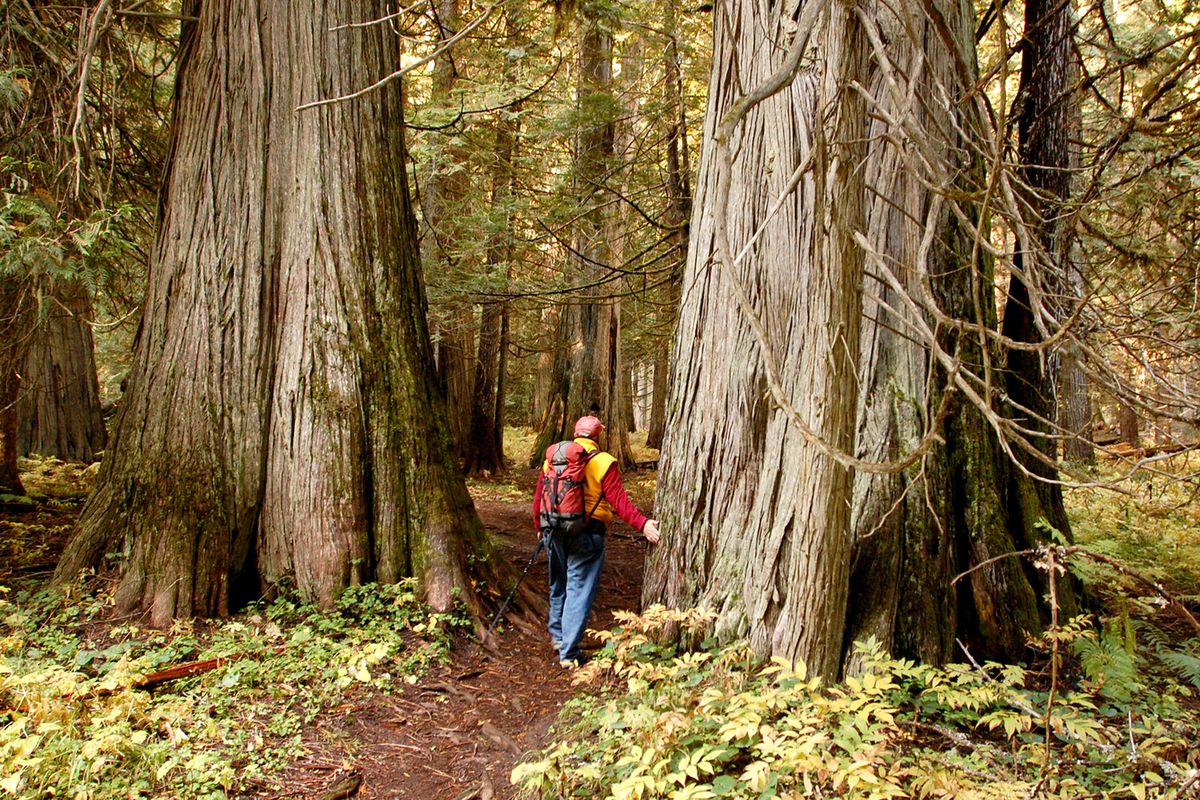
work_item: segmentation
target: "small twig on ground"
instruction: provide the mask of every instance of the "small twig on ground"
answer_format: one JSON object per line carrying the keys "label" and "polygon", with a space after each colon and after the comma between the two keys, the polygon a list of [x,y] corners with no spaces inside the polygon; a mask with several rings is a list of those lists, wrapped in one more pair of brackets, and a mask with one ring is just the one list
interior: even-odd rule
{"label": "small twig on ground", "polygon": [[964,747],[981,756],[987,760],[993,771],[990,773],[979,770],[975,770],[961,764],[956,765],[955,768],[967,774],[972,775],[989,783],[995,782],[997,773],[1002,773],[1008,778],[1012,779],[1012,773],[1003,765],[990,757],[986,750],[981,750],[976,742],[964,733],[939,725],[908,720],[900,723],[907,727],[933,732],[945,738],[957,747]]}
{"label": "small twig on ground", "polygon": [[1129,758],[1131,762],[1136,760],[1138,756],[1133,730],[1132,711],[1131,709],[1127,709],[1127,728],[1129,739],[1129,749],[1130,751]]}
{"label": "small twig on ground", "polygon": [[1186,780],[1180,786],[1178,792],[1173,796],[1179,798],[1185,797],[1187,792],[1196,786],[1200,781],[1200,770],[1193,769]]}
{"label": "small twig on ground", "polygon": [[1045,733],[1041,783],[1049,779],[1052,753],[1052,713],[1058,686],[1059,636],[1057,585],[1058,566],[1056,560],[1057,548],[1049,547],[1046,551],[1046,565],[1049,587],[1051,615],[1051,625],[1048,633],[1051,638],[1051,676],[1044,719]]}

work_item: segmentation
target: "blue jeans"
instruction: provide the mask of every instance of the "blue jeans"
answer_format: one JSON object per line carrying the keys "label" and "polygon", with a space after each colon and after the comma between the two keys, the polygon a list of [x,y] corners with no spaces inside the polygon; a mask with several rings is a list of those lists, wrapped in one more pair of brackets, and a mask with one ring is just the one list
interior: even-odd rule
{"label": "blue jeans", "polygon": [[549,558],[549,611],[548,630],[552,639],[560,644],[560,660],[567,661],[580,658],[579,646],[584,634],[598,587],[604,562],[605,544],[605,525],[592,519],[583,532],[572,537],[545,536]]}

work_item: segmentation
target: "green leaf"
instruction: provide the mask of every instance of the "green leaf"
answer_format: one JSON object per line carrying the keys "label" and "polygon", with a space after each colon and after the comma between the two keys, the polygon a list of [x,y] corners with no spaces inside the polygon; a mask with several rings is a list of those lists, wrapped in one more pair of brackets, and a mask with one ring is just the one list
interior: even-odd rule
{"label": "green leaf", "polygon": [[720,796],[729,796],[735,794],[741,782],[735,777],[727,775],[722,775],[714,778],[711,785],[714,793]]}

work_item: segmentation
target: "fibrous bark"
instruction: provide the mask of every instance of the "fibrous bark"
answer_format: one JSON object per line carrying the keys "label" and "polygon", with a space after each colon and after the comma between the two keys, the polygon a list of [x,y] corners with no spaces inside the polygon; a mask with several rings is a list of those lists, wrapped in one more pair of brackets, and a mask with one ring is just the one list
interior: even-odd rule
{"label": "fibrous bark", "polygon": [[[985,177],[973,150],[981,129],[974,105],[957,102],[974,82],[973,13],[966,3],[936,3],[936,15],[916,9],[878,16],[877,70],[868,86],[878,111],[871,126],[868,183],[874,187],[867,229],[871,252],[859,405],[859,457],[873,461],[895,460],[915,450],[932,427],[942,436],[913,468],[893,475],[858,474],[854,504],[855,553],[847,643],[873,635],[896,654],[936,663],[953,657],[956,639],[981,657],[1020,659],[1028,636],[1039,631],[1047,611],[1041,600],[1046,578],[1025,561],[1005,555],[1036,546],[1049,537],[1034,524],[1021,500],[1035,494],[1028,478],[1011,462],[984,410],[1000,415],[1006,376],[995,366],[1002,362],[986,331],[996,330],[992,265],[975,240],[988,229],[975,207],[954,197],[982,197]],[[1074,602],[1070,587],[1062,586],[1061,599],[1066,609]],[[950,31],[959,50],[949,49],[938,31]],[[978,394],[973,400],[960,391],[962,378]],[[957,361],[952,373],[943,356],[952,354]],[[938,323],[945,317],[965,324]]]}
{"label": "fibrous bark", "polygon": [[414,220],[406,184],[402,97],[396,82],[354,100],[297,111],[303,103],[354,91],[395,69],[397,42],[384,25],[341,29],[345,22],[385,16],[384,3],[254,0],[240,4],[203,3],[180,72],[170,171],[147,291],[146,312],[111,450],[58,569],[60,580],[117,553],[122,577],[115,595],[121,610],[144,608],[155,625],[180,615],[225,613],[237,599],[291,584],[318,602],[329,603],[347,584],[417,575],[434,607],[449,608],[458,588],[469,607],[477,601],[466,574],[468,552],[486,556],[470,498],[449,453],[444,403],[434,381]]}
{"label": "fibrous bark", "polygon": [[80,286],[69,286],[50,304],[32,335],[22,372],[22,387],[17,408],[17,440],[19,452],[55,456],[62,459],[90,462],[105,448],[107,437],[101,411],[92,332],[90,326],[91,302]]}
{"label": "fibrous bark", "polygon": [[[719,635],[748,637],[760,652],[806,658],[810,668],[831,676],[854,639],[874,635],[896,653],[936,662],[950,657],[957,638],[984,656],[1017,657],[1042,623],[1044,575],[1010,553],[1045,542],[1013,488],[1030,486],[1006,455],[1000,402],[1005,386],[993,337],[996,325],[991,262],[977,240],[990,229],[972,202],[986,184],[978,158],[979,106],[961,100],[976,81],[972,7],[953,0],[898,10],[883,6],[862,11],[859,35],[836,0],[807,69],[749,112],[728,141],[733,158],[728,200],[713,192],[712,159],[706,159],[693,224],[657,507],[667,533],[649,562],[644,600],[715,607]],[[766,5],[731,4],[717,7],[716,61],[706,127],[706,147],[738,92],[753,90],[785,50],[786,36],[757,47],[776,10]],[[732,254],[758,235],[735,271],[765,329],[766,349],[752,336],[714,242],[720,219],[728,226]],[[777,358],[784,397],[818,436],[800,436],[762,365],[764,348]],[[900,466],[862,471],[854,479],[830,450]],[[831,110],[816,90],[834,77],[856,90]],[[811,154],[813,168],[790,187],[789,179]],[[825,183],[830,164],[859,166]],[[1059,587],[1065,614],[1073,602],[1069,587]],[[853,573],[844,585],[853,533]],[[862,289],[865,301],[846,305]],[[851,103],[870,103],[866,114]]]}
{"label": "fibrous bark", "polygon": [[[668,533],[649,561],[644,600],[680,606],[707,605],[717,610],[717,635],[746,637],[758,652],[806,661],[811,673],[832,676],[838,670],[849,569],[849,471],[821,448],[810,445],[790,413],[780,408],[769,389],[771,381],[814,433],[836,448],[853,451],[855,381],[862,257],[852,238],[862,227],[862,157],[865,104],[851,86],[862,77],[864,51],[856,16],[846,4],[832,2],[819,31],[799,30],[781,6],[750,2],[718,4],[714,12],[715,44],[702,162],[675,349],[676,355],[656,506]],[[812,67],[751,109],[723,143],[731,161],[723,168],[718,128],[743,91],[752,91],[780,68],[792,37],[813,35],[821,43]],[[795,192],[787,186],[794,170],[810,162]],[[748,313],[761,320],[765,344],[754,332]],[[728,260],[749,244],[747,256],[734,264]],[[734,299],[741,293],[753,309],[748,312]]]}

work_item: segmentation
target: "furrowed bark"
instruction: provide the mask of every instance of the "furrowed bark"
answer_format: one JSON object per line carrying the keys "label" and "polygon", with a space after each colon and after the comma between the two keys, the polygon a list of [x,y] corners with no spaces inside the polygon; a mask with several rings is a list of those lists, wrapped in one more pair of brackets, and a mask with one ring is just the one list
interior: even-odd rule
{"label": "furrowed bark", "polygon": [[[1001,559],[952,586],[953,577],[986,560],[1029,547],[1046,535],[1031,528],[1011,488],[1022,480],[980,409],[953,390],[953,379],[916,334],[922,325],[937,331],[937,347],[959,358],[962,370],[990,382],[990,401],[1004,394],[1006,385],[999,355],[978,329],[996,330],[992,263],[974,241],[989,225],[979,224],[977,207],[951,197],[983,197],[986,178],[969,141],[982,130],[970,106],[956,101],[967,92],[974,73],[972,8],[958,2],[937,2],[936,15],[960,50],[950,52],[936,30],[933,16],[914,8],[897,17],[882,13],[876,17],[889,66],[867,85],[880,111],[872,124],[868,182],[875,187],[867,229],[872,252],[862,358],[864,379],[859,396],[860,458],[878,461],[895,460],[915,449],[930,426],[939,425],[942,439],[915,467],[896,475],[858,475],[855,496],[855,553],[847,643],[873,635],[895,654],[937,664],[953,657],[956,638],[964,640],[978,656],[1014,660],[1023,657],[1026,637],[1040,630],[1046,610],[1039,601],[1046,577],[1018,559]],[[881,274],[889,270],[910,297],[927,297],[940,313],[979,329],[939,327],[928,313],[919,317]],[[936,419],[944,401],[944,420]]]}
{"label": "furrowed bark", "polygon": [[[715,167],[717,126],[741,93],[759,85],[779,67],[792,35],[777,8],[755,3],[724,3],[716,8],[714,61],[705,131],[705,153],[692,223],[692,247],[689,251],[656,507],[669,531],[649,560],[644,601],[681,606],[708,605],[717,610],[716,632],[723,637],[746,637],[758,652],[806,661],[811,673],[832,676],[837,673],[845,612],[849,558],[849,472],[817,447],[809,446],[790,419],[768,396],[766,357],[735,297],[743,291],[763,325],[784,395],[812,429],[836,447],[853,449],[855,380],[863,258],[852,239],[863,223],[861,170],[865,108],[860,96],[848,88],[864,69],[861,31],[849,6],[834,2],[820,32],[816,66],[749,111],[726,143],[733,162],[724,177]],[[747,257],[732,268],[712,263],[722,257],[719,226],[724,226],[734,254],[759,234]],[[787,189],[791,173],[809,159],[812,165],[794,192]],[[720,180],[729,180],[727,201],[720,196]],[[783,198],[777,214],[769,219],[772,204]]]}
{"label": "furrowed bark", "polygon": [[63,459],[90,462],[105,448],[107,436],[101,412],[92,332],[89,323],[91,312],[90,300],[80,287],[70,287],[48,309],[45,317],[37,327],[24,360],[23,385],[17,408],[17,440],[19,452],[56,456]]}
{"label": "furrowed bark", "polygon": [[224,614],[238,601],[285,584],[324,604],[354,582],[420,576],[433,606],[449,609],[459,588],[469,609],[479,607],[467,570],[468,554],[477,555],[486,573],[492,566],[464,483],[450,455],[444,403],[434,380],[414,219],[406,185],[402,101],[396,84],[354,100],[296,112],[303,102],[353,91],[393,69],[399,53],[385,26],[332,31],[343,22],[386,11],[343,0],[312,4],[291,0],[259,0],[236,5],[205,4],[199,9],[193,46],[181,67],[171,165],[147,293],[144,322],[111,450],[58,568],[60,581],[87,566],[103,567],[107,552],[119,555],[118,608],[146,610],[153,625],[177,616]]}

